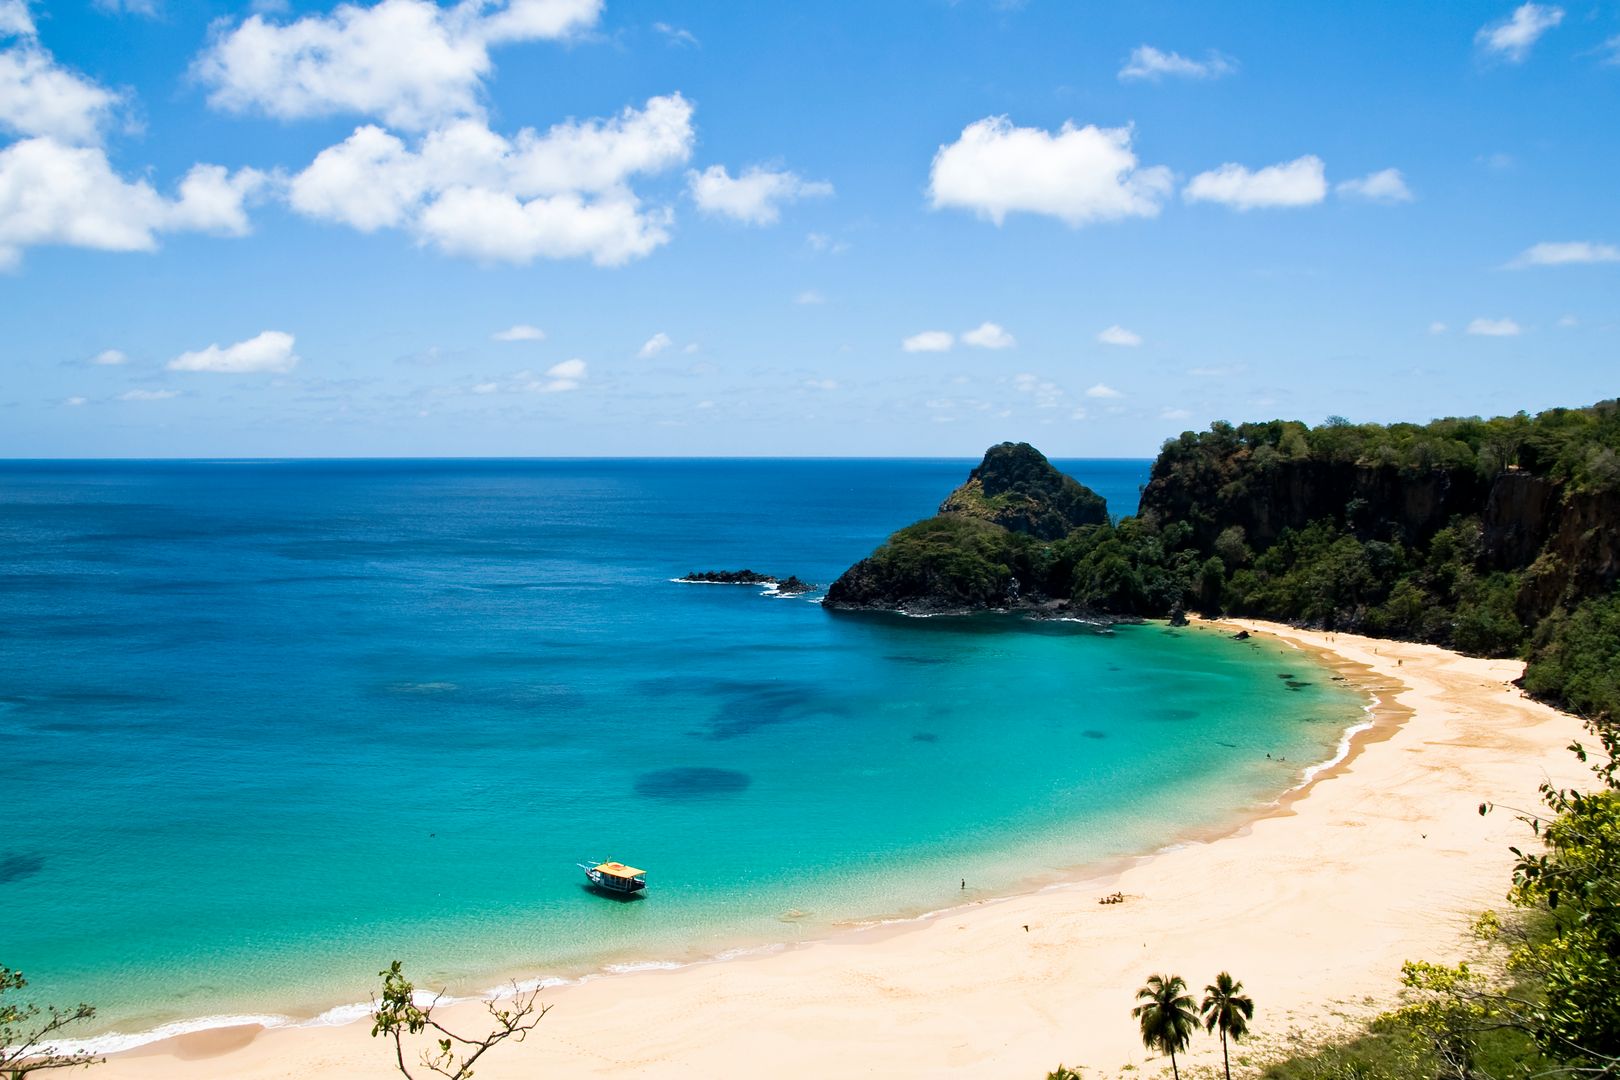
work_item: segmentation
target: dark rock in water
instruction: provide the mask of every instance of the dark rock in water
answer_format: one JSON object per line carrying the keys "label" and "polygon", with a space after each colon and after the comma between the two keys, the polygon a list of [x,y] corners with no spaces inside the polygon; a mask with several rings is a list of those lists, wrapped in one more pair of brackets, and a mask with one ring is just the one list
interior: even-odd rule
{"label": "dark rock in water", "polygon": [[684,582],[775,586],[778,595],[798,595],[816,588],[815,584],[803,580],[792,574],[783,580],[774,576],[743,569],[738,571],[693,571],[678,580]]}
{"label": "dark rock in water", "polygon": [[1180,627],[1187,626],[1189,622],[1187,615],[1183,606],[1180,602],[1176,602],[1172,607],[1169,616],[1169,625],[1173,627]]}
{"label": "dark rock in water", "polygon": [[1107,738],[1106,732],[1092,729],[1082,730],[1082,736],[1089,739],[1094,739],[1098,740]]}
{"label": "dark rock in water", "polygon": [[751,778],[745,773],[733,770],[705,767],[679,767],[641,774],[635,781],[635,789],[638,794],[653,798],[672,800],[694,800],[739,793],[751,786]]}
{"label": "dark rock in water", "polygon": [[1250,639],[1251,635],[1247,630],[1240,630],[1235,634],[1233,636],[1233,640],[1244,641]]}
{"label": "dark rock in water", "polygon": [[930,732],[916,732],[911,737],[911,741],[926,743],[934,743],[938,742],[938,735]]}
{"label": "dark rock in water", "polygon": [[1291,673],[1278,673],[1276,677],[1286,680],[1293,680],[1296,676]]}
{"label": "dark rock in water", "polygon": [[692,572],[680,579],[681,581],[692,582],[731,584],[752,584],[763,585],[776,584],[777,579],[772,576],[757,573],[748,569],[736,571],[716,571]]}
{"label": "dark rock in water", "polygon": [[41,856],[34,854],[25,854],[9,853],[0,857],[0,884],[7,884],[35,876],[43,870],[45,862]]}

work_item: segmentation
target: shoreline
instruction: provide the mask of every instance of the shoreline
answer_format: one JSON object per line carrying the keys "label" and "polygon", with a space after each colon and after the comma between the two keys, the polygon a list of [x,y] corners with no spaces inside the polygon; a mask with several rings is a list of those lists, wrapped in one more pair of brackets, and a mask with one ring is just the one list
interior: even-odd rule
{"label": "shoreline", "polygon": [[[1159,915],[1172,939],[1185,938],[1202,889],[1265,876],[1269,861],[1245,850],[1275,839],[1317,848],[1315,863],[1331,863],[1335,822],[1314,820],[1328,796],[1419,798],[1423,791],[1354,790],[1356,773],[1400,768],[1407,740],[1432,755],[1458,755],[1471,741],[1441,740],[1450,698],[1441,684],[1459,664],[1497,707],[1495,736],[1474,749],[1500,751],[1502,720],[1532,717],[1537,739],[1515,748],[1513,774],[1542,763],[1571,778],[1580,768],[1563,748],[1579,730],[1579,721],[1517,696],[1515,662],[1475,660],[1421,646],[1234,620],[1189,626],[1190,632],[1260,631],[1310,653],[1356,689],[1376,696],[1368,723],[1351,727],[1333,758],[1310,768],[1292,789],[1238,821],[1178,840],[1150,854],[1061,871],[1058,880],[1025,891],[913,917],[840,930],[820,939],[666,968],[596,975],[548,990],[544,1001],[557,1007],[526,1044],[504,1048],[480,1067],[480,1075],[591,1075],[656,1064],[686,1075],[728,1075],[727,1065],[760,1053],[803,1063],[804,1075],[846,1072],[889,1054],[893,1071],[915,1076],[917,1062],[928,1062],[930,1074],[1027,1071],[1039,1076],[1061,1060],[1112,1070],[1146,1061],[1128,1020],[1130,998],[1148,968],[1171,966],[1196,985],[1215,971],[1153,959],[1173,944],[1149,947],[1168,883],[1186,881],[1189,905]],[[363,1024],[213,1027],[147,1044],[114,1056],[98,1071],[135,1078],[167,1076],[391,1075],[391,1062]],[[1418,912],[1428,956],[1441,957],[1460,944],[1436,933],[1482,907],[1501,902],[1508,871],[1510,839],[1470,846],[1467,902]],[[1321,992],[1278,994],[1235,949],[1228,966],[1261,998],[1260,1032],[1274,1032],[1274,1001],[1299,1000],[1298,1023],[1321,1031]],[[1100,999],[1086,1015],[1119,1016],[1092,1035],[1058,1020],[1081,972],[1131,957],[1130,976],[1087,979],[1084,992]],[[1521,775],[1505,790],[1498,784],[1463,796],[1467,813],[1486,797],[1528,798],[1542,775]],[[1395,995],[1401,957],[1358,987],[1384,1004]],[[1222,937],[1237,913],[1193,918],[1193,938]],[[1311,938],[1321,938],[1320,904],[1286,913]],[[1028,967],[1046,971],[1053,955],[1065,958],[1044,993]],[[1372,900],[1409,883],[1411,868],[1370,890]],[[1098,907],[1089,891],[1127,893],[1126,904]],[[801,1030],[818,1017],[821,1029],[845,1036],[832,1045]],[[895,995],[882,986],[905,987],[927,972],[930,989]],[[461,1019],[482,1011],[475,1003],[446,1006],[446,1016]],[[942,979],[939,954],[961,960]],[[1317,875],[1281,874],[1293,889]],[[1365,937],[1365,927],[1338,926],[1347,939]],[[1114,924],[1117,932],[1097,940],[1095,923]],[[1469,775],[1454,764],[1425,774]],[[1471,829],[1502,833],[1501,819]],[[1211,876],[1205,864],[1239,864]],[[1343,985],[1342,970],[1316,980]],[[970,1043],[962,1044],[966,1017],[973,1017]],[[605,1057],[587,1048],[600,1044],[616,1048]],[[728,1034],[705,1040],[705,1026]],[[1336,868],[1354,876],[1353,860]]]}

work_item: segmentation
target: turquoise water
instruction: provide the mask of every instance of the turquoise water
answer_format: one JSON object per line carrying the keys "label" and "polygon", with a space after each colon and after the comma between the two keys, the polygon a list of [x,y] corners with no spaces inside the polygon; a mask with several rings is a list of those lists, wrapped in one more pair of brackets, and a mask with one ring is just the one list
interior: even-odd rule
{"label": "turquoise water", "polygon": [[[1286,647],[1142,625],[1103,636],[1080,624],[841,615],[747,587],[674,584],[688,570],[748,567],[825,583],[894,528],[929,513],[972,463],[951,461],[495,462],[0,464],[0,741],[8,820],[0,845],[0,963],[28,972],[42,998],[98,1003],[106,1027],[128,1032],[204,1015],[272,1013],[302,1019],[367,996],[379,968],[400,957],[421,980],[475,993],[510,977],[573,977],[611,964],[685,962],[745,946],[818,937],[847,922],[918,914],[969,899],[1029,886],[1091,861],[1148,851],[1271,800],[1332,751],[1362,702]],[[576,861],[617,857],[651,870],[646,898],[625,904],[587,894]],[[1060,462],[1128,513],[1148,462]]]}

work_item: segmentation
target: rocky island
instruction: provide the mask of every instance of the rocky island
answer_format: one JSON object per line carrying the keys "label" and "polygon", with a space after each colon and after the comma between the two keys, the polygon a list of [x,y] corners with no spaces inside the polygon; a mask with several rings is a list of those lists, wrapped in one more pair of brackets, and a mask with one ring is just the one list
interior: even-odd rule
{"label": "rocky island", "polygon": [[991,447],[966,481],[945,499],[935,516],[901,530],[871,556],[852,567],[829,587],[823,606],[835,610],[892,610],[918,615],[1002,609],[1049,610],[1067,608],[1069,596],[1061,575],[1054,577],[1049,545],[1080,528],[1108,523],[1104,499],[1050,464],[1046,457],[1027,443],[1007,443]]}
{"label": "rocky island", "polygon": [[677,580],[687,583],[754,585],[773,587],[777,595],[798,595],[817,588],[814,583],[807,582],[793,575],[783,578],[758,573],[748,569],[736,571],[715,571],[691,572]]}

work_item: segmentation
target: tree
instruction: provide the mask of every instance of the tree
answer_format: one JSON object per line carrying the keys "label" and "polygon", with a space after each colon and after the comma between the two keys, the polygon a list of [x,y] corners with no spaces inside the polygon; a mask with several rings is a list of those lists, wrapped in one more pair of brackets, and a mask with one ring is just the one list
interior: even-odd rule
{"label": "tree", "polygon": [[372,1037],[389,1036],[394,1042],[398,1070],[408,1078],[414,1078],[404,1056],[405,1035],[419,1035],[431,1028],[435,1049],[423,1049],[420,1054],[420,1065],[430,1072],[455,1080],[468,1080],[474,1075],[473,1066],[482,1055],[509,1037],[520,1043],[551,1008],[537,1004],[538,989],[525,993],[515,993],[504,1009],[499,1001],[488,1002],[487,1009],[496,1022],[494,1030],[479,1039],[456,1035],[432,1017],[443,991],[432,996],[425,1005],[418,1005],[414,985],[402,975],[402,962],[394,961],[389,969],[379,973],[384,980],[381,999],[374,997]]}
{"label": "tree", "polygon": [[1179,1069],[1176,1062],[1176,1052],[1186,1048],[1199,1025],[1194,999],[1186,993],[1186,984],[1180,976],[1152,974],[1137,994],[1138,1005],[1132,1009],[1132,1015],[1138,1019],[1143,1045],[1150,1049],[1157,1049],[1169,1054],[1175,1079],[1179,1080]]}
{"label": "tree", "polygon": [[1218,974],[1214,983],[1207,985],[1201,1008],[1205,1029],[1209,1032],[1220,1031],[1226,1080],[1231,1078],[1227,1038],[1239,1042],[1248,1032],[1248,1022],[1252,1019],[1254,1008],[1253,1000],[1243,993],[1243,986],[1226,971]]}
{"label": "tree", "polygon": [[30,1004],[17,1005],[4,1002],[3,995],[8,992],[21,990],[28,985],[23,973],[0,966],[0,1074],[11,1080],[18,1080],[34,1072],[91,1065],[103,1060],[80,1051],[62,1052],[54,1048],[62,1029],[95,1016],[95,1007],[83,1003],[68,1009]]}
{"label": "tree", "polygon": [[1084,1080],[1079,1071],[1060,1064],[1057,1068],[1047,1074],[1046,1080]]}

